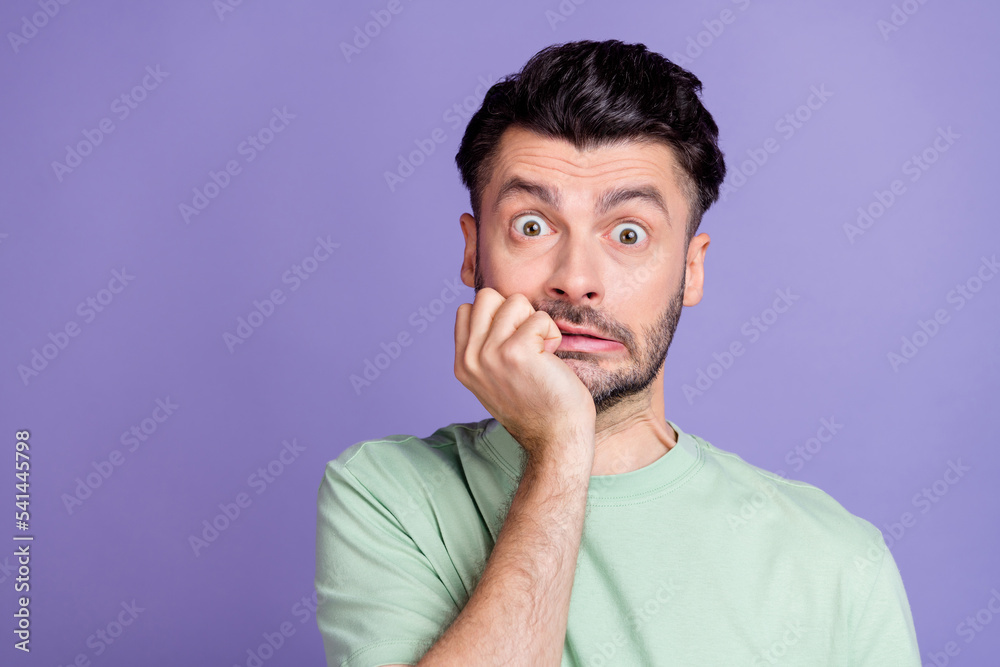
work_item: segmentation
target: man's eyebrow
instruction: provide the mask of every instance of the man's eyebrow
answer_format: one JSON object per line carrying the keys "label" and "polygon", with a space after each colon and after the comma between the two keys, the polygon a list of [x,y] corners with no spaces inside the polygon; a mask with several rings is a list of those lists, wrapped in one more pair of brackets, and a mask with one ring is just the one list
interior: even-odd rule
{"label": "man's eyebrow", "polygon": [[665,201],[659,189],[651,185],[635,187],[620,187],[605,192],[599,200],[596,211],[599,216],[628,201],[637,199],[649,203],[660,211],[664,216],[668,224],[672,224],[671,217]]}
{"label": "man's eyebrow", "polygon": [[559,208],[561,204],[561,199],[558,192],[553,189],[537,183],[529,181],[514,175],[502,184],[495,199],[493,209],[494,214],[498,214],[501,204],[507,200],[515,197],[519,194],[528,194],[540,200],[550,207]]}
{"label": "man's eyebrow", "polygon": [[[599,198],[596,208],[596,215],[603,215],[626,202],[637,199],[647,202],[659,210],[670,225],[671,217],[664,198],[659,189],[651,185],[634,187],[621,187],[608,190]],[[536,183],[514,175],[502,184],[494,202],[493,213],[497,214],[502,203],[521,194],[527,194],[541,201],[552,208],[559,208],[561,203],[559,192],[542,184]]]}

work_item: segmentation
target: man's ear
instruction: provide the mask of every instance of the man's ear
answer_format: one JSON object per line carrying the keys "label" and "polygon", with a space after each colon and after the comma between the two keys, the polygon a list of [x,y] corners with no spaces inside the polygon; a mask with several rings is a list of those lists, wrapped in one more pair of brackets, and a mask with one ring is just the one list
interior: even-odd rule
{"label": "man's ear", "polygon": [[461,278],[463,283],[469,287],[475,288],[475,271],[477,234],[475,217],[467,213],[463,213],[460,218],[460,223],[465,240],[465,247],[461,272]]}
{"label": "man's ear", "polygon": [[693,306],[699,303],[703,295],[704,273],[704,260],[710,241],[709,234],[701,233],[691,239],[687,250],[685,272],[685,287],[683,301],[684,306]]}

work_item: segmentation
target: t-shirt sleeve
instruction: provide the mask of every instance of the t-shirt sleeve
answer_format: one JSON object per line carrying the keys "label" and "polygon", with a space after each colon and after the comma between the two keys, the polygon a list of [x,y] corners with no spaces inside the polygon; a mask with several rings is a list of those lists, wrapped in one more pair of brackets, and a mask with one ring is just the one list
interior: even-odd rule
{"label": "t-shirt sleeve", "polygon": [[315,583],[319,599],[317,621],[323,640],[327,663],[331,667],[373,667],[392,664],[416,664],[452,621],[460,610],[430,563],[402,524],[357,477],[337,459],[328,463],[318,494],[317,555]]}
{"label": "t-shirt sleeve", "polygon": [[851,642],[853,656],[850,665],[857,667],[921,667],[917,640],[911,611],[900,573],[893,557],[880,536],[878,542],[882,552],[875,580]]}

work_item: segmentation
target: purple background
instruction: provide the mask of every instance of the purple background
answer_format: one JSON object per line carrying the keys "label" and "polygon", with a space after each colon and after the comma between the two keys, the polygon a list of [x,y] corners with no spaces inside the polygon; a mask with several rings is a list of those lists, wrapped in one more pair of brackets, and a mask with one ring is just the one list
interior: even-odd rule
{"label": "purple background", "polygon": [[[16,0],[0,9],[2,175],[0,237],[1,435],[5,445],[0,534],[14,535],[14,431],[31,430],[32,652],[13,650],[13,557],[0,555],[0,663],[63,666],[82,654],[95,665],[239,665],[284,623],[295,630],[265,665],[323,664],[314,616],[299,603],[313,593],[315,501],[325,462],[356,441],[399,433],[426,435],[444,424],[489,416],[453,375],[455,307],[474,298],[470,287],[445,306],[435,300],[458,277],[463,243],[457,218],[470,207],[452,158],[483,89],[548,44],[587,38],[641,42],[669,57],[687,51],[685,64],[704,82],[704,103],[717,119],[734,191],[708,211],[701,228],[712,236],[703,302],[684,314],[666,364],[666,414],[680,426],[758,465],[815,484],[888,534],[908,592],[926,664],[987,665],[1000,650],[1000,619],[983,610],[1000,586],[997,415],[1000,344],[1000,279],[976,283],[982,260],[1000,252],[995,209],[998,6],[989,2],[860,2],[793,3],[515,2],[483,4],[403,1],[389,23],[348,59],[341,49],[389,3],[244,2],[221,15],[210,0],[163,3],[69,2],[35,31],[24,26],[47,2]],[[196,556],[189,540],[242,492],[252,502]],[[228,347],[223,337],[277,288],[285,299],[244,342]],[[188,222],[179,211],[232,159],[240,171]],[[313,253],[319,236],[339,245],[294,292],[282,276]],[[295,116],[250,162],[239,144],[269,124],[275,107]],[[904,189],[869,227],[849,240],[846,228],[897,179]],[[384,176],[435,132],[445,140],[392,189]],[[106,118],[115,126],[70,172],[53,167]],[[948,320],[901,366],[888,361],[941,308]],[[111,645],[88,640],[132,601],[144,610]],[[116,449],[121,463],[84,501],[68,508],[64,500],[108,459]],[[36,375],[20,375],[70,321],[80,328]],[[249,478],[293,439],[303,450],[266,483]],[[165,74],[126,116],[116,99],[141,84],[149,66]],[[827,418],[844,426],[808,460],[794,458]],[[790,133],[781,122],[823,86],[831,95]],[[762,333],[750,318],[765,317],[780,288],[800,297]],[[144,421],[150,436],[131,452],[120,436]],[[736,340],[746,351],[725,368],[711,365]],[[351,387],[369,361],[384,366],[369,386]],[[404,331],[413,341],[394,358],[377,356]],[[716,376],[702,395],[684,396],[701,371]],[[161,424],[151,420],[158,398],[179,406]],[[102,291],[121,269],[135,277],[117,294]],[[771,137],[778,147],[760,167],[748,161]],[[911,157],[925,152],[934,162],[913,181]],[[941,480],[951,461],[969,468],[953,485]],[[931,148],[940,128],[957,136],[943,153]],[[959,624],[979,611],[982,630],[960,635]],[[112,297],[93,317],[79,303]],[[971,301],[950,291],[969,282]]]}

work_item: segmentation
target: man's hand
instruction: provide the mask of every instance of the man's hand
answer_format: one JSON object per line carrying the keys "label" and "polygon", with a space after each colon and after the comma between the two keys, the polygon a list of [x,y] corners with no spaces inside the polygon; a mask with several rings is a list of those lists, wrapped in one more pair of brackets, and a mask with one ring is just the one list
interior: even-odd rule
{"label": "man's hand", "polygon": [[[555,323],[547,313],[535,310],[526,296],[517,292],[506,299],[492,288],[481,288],[472,304],[462,303],[457,310],[455,332],[455,375],[524,448],[532,462],[567,461],[593,462],[596,411],[591,392],[568,365],[554,354],[563,338]],[[564,451],[548,451],[548,445],[573,449]]]}

